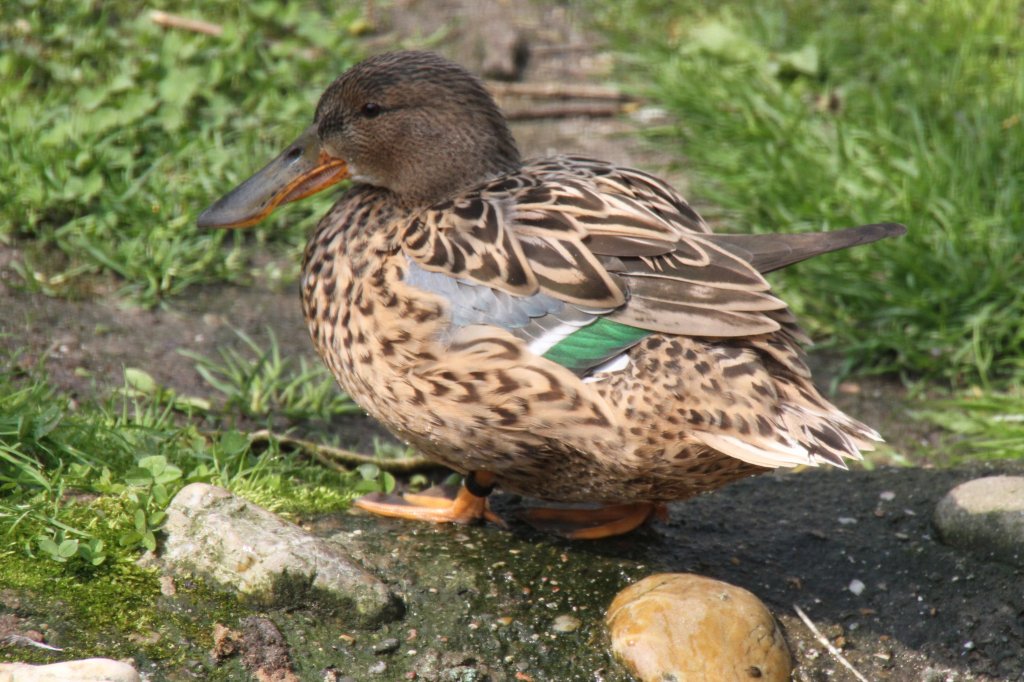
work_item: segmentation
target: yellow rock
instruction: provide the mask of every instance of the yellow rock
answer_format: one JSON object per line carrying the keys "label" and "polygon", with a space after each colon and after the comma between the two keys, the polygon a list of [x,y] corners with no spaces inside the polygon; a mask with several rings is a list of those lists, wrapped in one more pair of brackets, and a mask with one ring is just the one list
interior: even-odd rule
{"label": "yellow rock", "polygon": [[789,680],[792,666],[790,654],[778,625],[764,604],[749,591],[723,582],[692,574],[656,574],[627,587],[615,597],[606,616],[614,653],[644,682],[724,682],[735,681],[782,682]]}

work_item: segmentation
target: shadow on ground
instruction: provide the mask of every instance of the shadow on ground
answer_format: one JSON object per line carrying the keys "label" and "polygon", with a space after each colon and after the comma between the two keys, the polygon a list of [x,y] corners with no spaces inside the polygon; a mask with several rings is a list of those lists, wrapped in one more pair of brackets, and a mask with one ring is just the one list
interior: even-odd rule
{"label": "shadow on ground", "polygon": [[[616,592],[629,583],[656,572],[694,572],[743,586],[764,599],[782,623],[798,665],[795,680],[855,680],[797,618],[792,605],[798,605],[861,673],[872,680],[1024,680],[1024,576],[1020,569],[961,553],[936,541],[931,524],[933,506],[951,486],[979,475],[1024,471],[1024,467],[990,466],[966,470],[887,469],[871,472],[812,471],[751,479],[699,499],[673,505],[670,520],[626,537],[590,543],[572,543],[536,533],[517,523],[510,534],[494,528],[433,528],[350,515],[320,519],[314,526],[320,533],[338,533],[361,548],[362,559],[394,583],[407,604],[407,616],[373,636],[406,638],[414,631],[417,644],[404,644],[390,661],[396,680],[416,669],[424,655],[460,657],[505,680],[522,671],[537,680],[630,680],[607,653],[602,614]],[[550,625],[564,613],[580,619],[579,631],[557,634]],[[505,497],[495,507],[513,517],[520,502]],[[857,580],[864,585],[859,595],[849,589]],[[361,680],[359,669],[348,673]]]}

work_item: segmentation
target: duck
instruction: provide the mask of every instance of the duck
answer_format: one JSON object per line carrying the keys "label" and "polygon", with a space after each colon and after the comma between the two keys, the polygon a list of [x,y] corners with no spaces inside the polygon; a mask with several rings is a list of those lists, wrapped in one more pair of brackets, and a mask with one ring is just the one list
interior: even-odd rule
{"label": "duck", "polygon": [[338,77],[320,97],[311,124],[274,159],[199,215],[199,228],[240,228],[255,225],[280,206],[346,181],[348,187],[314,230],[304,253],[300,288],[303,311],[314,347],[345,392],[397,437],[465,478],[456,492],[363,496],[355,506],[385,516],[435,523],[505,522],[491,510],[487,497],[495,489],[555,504],[531,509],[526,520],[574,539],[606,538],[631,531],[654,517],[664,517],[667,503],[709,492],[737,480],[781,468],[826,465],[845,468],[882,440],[877,432],[832,405],[814,385],[803,347],[810,342],[785,302],[776,296],[764,275],[807,258],[905,233],[905,226],[887,222],[817,233],[717,233],[671,185],[641,170],[568,154],[523,161],[506,119],[482,82],[465,68],[429,51],[397,51],[366,58]]}

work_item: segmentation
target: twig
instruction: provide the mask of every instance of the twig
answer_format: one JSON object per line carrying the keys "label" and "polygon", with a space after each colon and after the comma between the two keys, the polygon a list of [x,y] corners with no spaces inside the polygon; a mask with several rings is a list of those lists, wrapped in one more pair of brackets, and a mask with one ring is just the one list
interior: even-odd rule
{"label": "twig", "polygon": [[557,99],[586,99],[620,101],[627,101],[632,98],[618,89],[598,85],[551,82],[515,82],[487,81],[486,86],[495,96],[515,96]]}
{"label": "twig", "polygon": [[247,435],[251,443],[276,441],[281,444],[298,450],[311,456],[323,465],[337,470],[364,464],[374,464],[383,470],[393,473],[404,474],[441,467],[436,462],[421,456],[396,459],[385,459],[362,454],[353,451],[280,434],[273,433],[266,429],[261,429]]}
{"label": "twig", "polygon": [[619,104],[596,104],[546,106],[517,109],[506,111],[506,118],[510,120],[528,120],[583,117],[588,118],[604,118],[616,116],[624,111]]}
{"label": "twig", "polygon": [[188,18],[158,10],[152,10],[149,15],[151,20],[156,24],[168,28],[172,28],[185,30],[217,37],[223,35],[223,27],[219,25],[201,20]]}
{"label": "twig", "polygon": [[569,44],[561,43],[550,45],[534,45],[530,46],[530,52],[534,55],[562,54],[570,52],[588,52],[595,51],[595,45],[587,43],[571,43]]}
{"label": "twig", "polygon": [[794,604],[793,608],[798,616],[811,631],[819,642],[844,666],[853,673],[856,678],[861,682],[869,682],[869,680],[858,671],[852,665],[835,646],[831,644],[828,640],[817,628],[807,615],[798,605]]}
{"label": "twig", "polygon": [[12,634],[3,638],[0,642],[5,645],[15,645],[30,646],[53,651],[64,651],[64,649],[31,639],[32,638],[22,635]]}

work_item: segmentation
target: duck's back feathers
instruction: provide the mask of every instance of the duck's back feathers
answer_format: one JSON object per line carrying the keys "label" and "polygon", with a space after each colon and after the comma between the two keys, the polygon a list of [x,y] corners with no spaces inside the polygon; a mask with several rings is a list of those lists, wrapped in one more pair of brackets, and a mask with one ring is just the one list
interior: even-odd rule
{"label": "duck's back feathers", "polygon": [[795,339],[803,339],[785,304],[773,294],[762,273],[814,255],[895,234],[897,226],[877,225],[832,233],[785,235],[719,235],[711,233],[699,215],[668,185],[644,173],[589,159],[562,157],[532,163],[416,214],[402,230],[403,247],[413,266],[409,271],[410,283],[444,296],[451,304],[453,324],[495,324],[527,340],[533,350],[584,375],[653,332],[694,337],[729,338],[761,335],[787,328]]}
{"label": "duck's back feathers", "polygon": [[768,293],[769,285],[750,263],[712,241],[704,223],[671,188],[648,176],[595,161],[567,158],[531,165],[422,212],[409,222],[402,241],[406,252],[420,267],[523,297],[541,293],[589,311],[602,311],[621,323],[651,331],[698,336],[728,337],[764,333],[780,327],[765,311],[784,309],[784,303]]}

